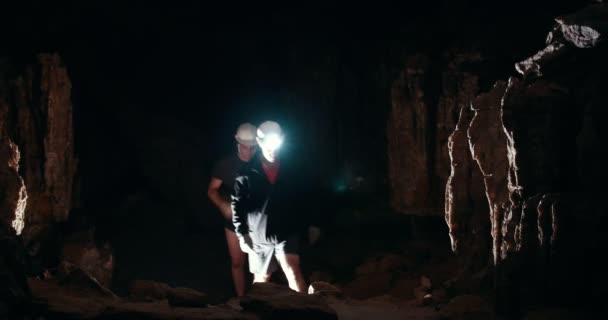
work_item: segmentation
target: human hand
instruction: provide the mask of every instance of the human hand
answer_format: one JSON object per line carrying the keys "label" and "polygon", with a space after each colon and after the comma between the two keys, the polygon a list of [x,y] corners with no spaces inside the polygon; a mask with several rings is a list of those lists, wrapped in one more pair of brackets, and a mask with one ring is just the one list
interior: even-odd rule
{"label": "human hand", "polygon": [[315,226],[309,226],[308,229],[308,237],[309,243],[310,245],[314,245],[318,240],[320,238],[321,232],[320,228]]}
{"label": "human hand", "polygon": [[254,252],[253,247],[253,243],[251,238],[250,235],[246,234],[241,237],[239,237],[239,244],[242,251],[246,253],[252,253]]}

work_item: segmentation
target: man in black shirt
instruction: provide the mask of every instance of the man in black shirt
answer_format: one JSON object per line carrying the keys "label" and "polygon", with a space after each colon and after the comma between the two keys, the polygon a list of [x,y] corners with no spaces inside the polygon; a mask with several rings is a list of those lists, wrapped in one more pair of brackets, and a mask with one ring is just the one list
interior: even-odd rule
{"label": "man in black shirt", "polygon": [[224,218],[225,224],[225,233],[231,260],[231,270],[236,292],[239,297],[244,295],[245,289],[245,275],[244,271],[245,253],[239,248],[239,243],[234,231],[234,226],[232,222],[232,210],[230,204],[230,195],[233,189],[234,182],[238,172],[245,163],[251,160],[255,153],[257,144],[256,137],[256,127],[249,123],[243,123],[239,127],[235,136],[237,143],[237,153],[224,158],[214,166],[211,176],[212,176],[208,189],[208,197],[219,210]]}
{"label": "man in black shirt", "polygon": [[302,188],[301,170],[296,170],[292,162],[279,159],[278,150],[283,141],[282,131],[277,122],[268,121],[261,124],[257,131],[257,141],[262,153],[243,166],[235,182],[232,200],[233,221],[241,249],[248,254],[250,271],[254,274],[254,282],[267,282],[277,267],[273,257],[275,257],[284,273],[291,289],[305,293],[306,285],[300,269],[299,240],[306,223],[306,211],[304,203],[308,203],[309,195]]}

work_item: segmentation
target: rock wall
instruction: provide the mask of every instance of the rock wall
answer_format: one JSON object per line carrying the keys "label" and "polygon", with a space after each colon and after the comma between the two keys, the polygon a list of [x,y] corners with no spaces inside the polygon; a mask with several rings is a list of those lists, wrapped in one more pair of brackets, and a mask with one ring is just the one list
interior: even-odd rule
{"label": "rock wall", "polygon": [[[608,6],[598,3],[572,15],[556,18],[557,24],[547,38],[547,46],[532,57],[516,64],[516,69],[523,77],[512,76],[508,81],[498,81],[490,91],[479,95],[461,110],[459,123],[450,137],[449,146],[452,168],[446,189],[446,215],[454,252],[465,251],[470,263],[479,258],[472,254],[471,245],[481,238],[477,231],[466,228],[489,218],[491,242],[482,244],[492,249],[493,264],[496,269],[497,307],[517,311],[520,300],[585,303],[601,296],[603,284],[590,289],[571,276],[576,274],[592,281],[596,280],[603,265],[595,258],[584,257],[581,252],[602,250],[607,246],[597,227],[604,222],[608,214],[594,199],[596,195],[605,193],[605,171],[599,161],[607,160],[599,151],[608,135],[599,127],[606,117],[605,104],[607,100],[607,89],[602,80],[608,69],[605,59],[608,50],[600,37],[608,25],[597,21],[607,21]],[[487,202],[487,210],[477,205],[483,197]],[[590,294],[584,298],[576,293],[585,290]],[[483,178],[483,189],[479,189],[479,177]],[[472,202],[478,210],[467,210]]]}
{"label": "rock wall", "polygon": [[[56,227],[58,222],[66,221],[72,208],[73,198],[73,187],[76,174],[77,161],[74,150],[73,121],[71,94],[71,83],[67,70],[58,54],[40,54],[31,62],[24,64],[4,59],[0,65],[0,137],[2,153],[0,165],[0,188],[2,195],[0,210],[4,225],[12,225],[15,231],[6,241],[9,262],[0,268],[0,273],[13,274],[13,279],[19,279],[27,274],[41,274],[44,268],[50,268],[59,260],[61,235]],[[22,292],[27,292],[27,283],[21,286]]]}
{"label": "rock wall", "polygon": [[19,166],[20,154],[16,145],[12,143],[9,139],[0,137],[0,175],[2,183],[0,186],[0,226],[8,227],[12,227],[16,235],[20,235],[24,227],[24,217],[27,201],[27,192],[23,180],[18,174]]}
{"label": "rock wall", "polygon": [[485,63],[481,53],[471,50],[450,49],[443,57],[433,57],[423,54],[416,54],[408,57],[403,70],[393,84],[391,94],[392,107],[389,116],[387,128],[388,160],[388,173],[391,195],[391,205],[394,210],[410,214],[442,214],[442,201],[449,173],[450,157],[447,146],[449,136],[456,127],[460,110],[480,91],[479,76],[474,71],[478,65]]}
{"label": "rock wall", "polygon": [[0,284],[0,318],[8,318],[13,316],[13,312],[22,312],[26,309],[30,294],[25,275],[25,252],[17,236],[23,230],[23,217],[27,196],[23,180],[18,174],[19,162],[19,150],[9,139],[0,137],[0,253]]}
{"label": "rock wall", "polygon": [[34,63],[24,66],[13,66],[1,74],[3,87],[0,91],[0,136],[9,137],[19,147],[21,155],[21,172],[28,194],[27,205],[24,218],[23,238],[26,244],[43,241],[40,237],[47,233],[49,226],[54,222],[67,220],[73,201],[72,195],[77,163],[74,151],[73,121],[71,97],[71,82],[66,68],[57,54],[39,54]]}

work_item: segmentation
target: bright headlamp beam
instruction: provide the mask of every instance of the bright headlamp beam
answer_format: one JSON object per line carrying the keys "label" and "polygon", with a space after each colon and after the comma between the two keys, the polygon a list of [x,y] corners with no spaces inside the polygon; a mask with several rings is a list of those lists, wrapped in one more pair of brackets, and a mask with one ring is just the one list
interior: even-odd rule
{"label": "bright headlamp beam", "polygon": [[275,150],[279,148],[283,142],[281,137],[275,134],[270,134],[265,137],[264,138],[263,143],[264,147]]}

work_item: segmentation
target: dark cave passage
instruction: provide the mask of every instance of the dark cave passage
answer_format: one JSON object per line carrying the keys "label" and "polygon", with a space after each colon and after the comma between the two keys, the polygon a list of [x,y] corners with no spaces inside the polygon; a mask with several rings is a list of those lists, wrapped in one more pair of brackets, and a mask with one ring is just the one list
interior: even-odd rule
{"label": "dark cave passage", "polygon": [[[316,4],[208,4],[193,0],[167,3],[73,2],[50,3],[36,0],[1,5],[0,105],[0,319],[92,319],[372,319],[487,319],[582,318],[604,314],[604,223],[608,215],[600,200],[606,188],[603,121],[606,117],[606,26],[608,7],[603,1],[558,1],[487,3],[480,1],[441,1],[432,3]],[[291,223],[299,224],[298,260],[309,292],[303,295],[289,289],[289,276],[274,271],[270,284],[254,284],[245,260],[246,295],[236,299],[225,229],[227,223],[207,193],[218,163],[226,156],[238,156],[235,132],[244,121],[258,126],[271,119],[282,127],[279,174],[295,173],[283,187]],[[321,231],[317,242],[311,243],[302,221],[314,221]],[[268,166],[268,158],[259,143],[255,161]]]}

